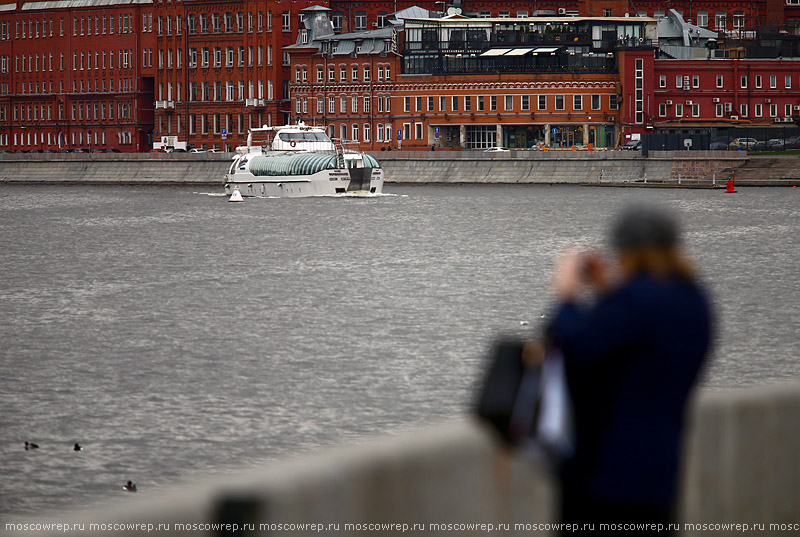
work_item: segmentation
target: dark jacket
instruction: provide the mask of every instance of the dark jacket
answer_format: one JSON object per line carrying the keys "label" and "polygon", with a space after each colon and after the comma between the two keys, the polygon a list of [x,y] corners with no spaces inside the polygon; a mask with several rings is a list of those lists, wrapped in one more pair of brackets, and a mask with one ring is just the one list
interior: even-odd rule
{"label": "dark jacket", "polygon": [[572,303],[561,304],[550,328],[551,337],[563,350],[567,375],[575,412],[576,448],[574,458],[565,465],[564,488],[597,498],[662,505],[671,503],[675,494],[683,418],[687,398],[704,361],[710,343],[711,325],[709,306],[701,290],[693,283],[677,277],[661,279],[642,273],[586,309]]}

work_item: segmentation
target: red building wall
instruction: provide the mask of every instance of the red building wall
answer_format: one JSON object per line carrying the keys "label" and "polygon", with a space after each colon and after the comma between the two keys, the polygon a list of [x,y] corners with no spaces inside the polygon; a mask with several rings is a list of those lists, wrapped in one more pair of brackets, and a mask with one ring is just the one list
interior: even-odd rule
{"label": "red building wall", "polygon": [[[299,29],[300,10],[322,2],[278,0],[266,4],[252,0],[229,2],[217,0],[181,1],[156,4],[156,18],[161,21],[161,31],[156,30],[159,54],[155,85],[157,142],[163,136],[176,136],[178,140],[196,147],[230,149],[244,142],[248,128],[265,124],[283,123],[287,119],[289,111],[287,96],[289,67],[282,55],[283,47],[294,43]],[[188,27],[193,19],[194,31]]]}
{"label": "red building wall", "polygon": [[152,16],[152,6],[147,4],[112,4],[75,8],[49,3],[46,9],[35,9],[36,4],[25,4],[19,9],[0,11],[0,32],[3,38],[0,54],[4,57],[0,77],[0,149],[7,149],[113,148],[128,151],[140,151],[147,147],[153,122],[152,87],[153,71],[149,61],[156,46],[148,22]]}

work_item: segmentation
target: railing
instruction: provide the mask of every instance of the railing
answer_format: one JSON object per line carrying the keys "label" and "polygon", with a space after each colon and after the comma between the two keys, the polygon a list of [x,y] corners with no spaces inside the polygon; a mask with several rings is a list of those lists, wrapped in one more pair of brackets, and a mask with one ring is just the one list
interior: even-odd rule
{"label": "railing", "polygon": [[265,107],[266,103],[265,99],[253,98],[249,98],[245,100],[245,106],[248,107]]}
{"label": "railing", "polygon": [[175,106],[175,102],[170,100],[159,100],[155,101],[155,108],[158,109],[174,110]]}

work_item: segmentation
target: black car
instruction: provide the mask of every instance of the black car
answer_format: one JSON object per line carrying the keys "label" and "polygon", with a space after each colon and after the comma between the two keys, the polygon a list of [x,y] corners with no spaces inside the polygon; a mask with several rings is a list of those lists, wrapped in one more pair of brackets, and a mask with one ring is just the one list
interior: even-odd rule
{"label": "black car", "polygon": [[641,148],[641,141],[639,140],[632,140],[630,141],[625,143],[621,148],[623,150],[640,150]]}

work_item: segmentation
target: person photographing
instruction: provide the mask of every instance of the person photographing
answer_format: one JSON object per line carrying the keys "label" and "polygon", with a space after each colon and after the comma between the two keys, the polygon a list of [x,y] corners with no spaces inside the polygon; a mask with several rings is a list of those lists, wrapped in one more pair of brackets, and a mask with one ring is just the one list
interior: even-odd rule
{"label": "person photographing", "polygon": [[674,519],[685,406],[708,354],[712,331],[712,311],[691,264],[680,248],[679,229],[673,217],[662,208],[640,205],[627,208],[614,222],[609,236],[614,256],[607,260],[597,252],[568,253],[558,264],[553,283],[558,303],[548,330],[549,339],[563,352],[566,375],[574,412],[575,452],[562,466],[562,523],[594,523],[593,534],[644,534],[648,531],[630,531],[643,523],[662,524],[665,530]]}

